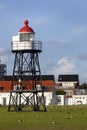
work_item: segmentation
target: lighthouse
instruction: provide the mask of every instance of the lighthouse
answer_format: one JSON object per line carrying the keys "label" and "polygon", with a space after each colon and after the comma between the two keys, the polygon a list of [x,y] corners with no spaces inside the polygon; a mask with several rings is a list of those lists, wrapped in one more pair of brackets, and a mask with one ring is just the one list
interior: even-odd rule
{"label": "lighthouse", "polygon": [[12,86],[11,86],[9,102],[8,111],[12,111],[10,110],[17,111],[22,111],[24,107],[26,105],[32,108],[32,110],[36,111],[40,111],[40,108],[43,108],[44,111],[46,111],[45,103],[44,92],[42,85],[41,72],[39,60],[39,55],[42,51],[42,42],[40,41],[36,41],[35,38],[35,33],[33,29],[29,26],[29,21],[27,20],[24,21],[24,26],[20,29],[19,30],[18,35],[12,37],[11,48],[11,50],[15,57],[14,60],[13,73]]}

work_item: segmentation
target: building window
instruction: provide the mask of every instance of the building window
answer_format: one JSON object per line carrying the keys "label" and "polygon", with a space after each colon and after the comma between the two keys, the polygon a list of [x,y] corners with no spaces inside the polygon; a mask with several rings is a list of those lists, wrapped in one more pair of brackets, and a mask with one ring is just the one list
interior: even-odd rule
{"label": "building window", "polygon": [[0,85],[0,91],[4,90],[3,89],[2,85],[1,87]]}
{"label": "building window", "polygon": [[57,97],[56,102],[59,104],[61,104],[61,97]]}
{"label": "building window", "polygon": [[32,33],[20,33],[20,42],[25,41],[32,41],[34,38],[34,34]]}

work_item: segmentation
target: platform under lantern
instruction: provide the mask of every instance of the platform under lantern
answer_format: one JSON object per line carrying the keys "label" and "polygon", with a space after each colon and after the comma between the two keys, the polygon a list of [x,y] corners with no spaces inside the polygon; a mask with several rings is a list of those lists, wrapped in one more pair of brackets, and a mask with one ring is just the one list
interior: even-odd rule
{"label": "platform under lantern", "polygon": [[18,35],[12,37],[12,42],[11,44],[12,50],[11,50],[12,52],[15,56],[14,62],[13,73],[12,87],[10,93],[10,97],[9,102],[8,111],[22,111],[26,105],[32,108],[32,110],[36,111],[40,111],[41,110],[46,111],[45,103],[44,92],[42,85],[41,75],[41,71],[39,61],[39,55],[42,51],[42,42],[40,41],[35,41],[35,34],[34,30],[30,27],[29,28],[29,24],[28,20],[25,20],[24,23],[24,27],[23,27],[19,30]]}

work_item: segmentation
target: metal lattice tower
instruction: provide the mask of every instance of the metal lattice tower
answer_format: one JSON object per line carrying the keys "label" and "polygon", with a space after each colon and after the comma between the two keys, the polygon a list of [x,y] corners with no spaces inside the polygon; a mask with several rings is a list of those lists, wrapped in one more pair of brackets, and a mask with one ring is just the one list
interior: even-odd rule
{"label": "metal lattice tower", "polygon": [[44,95],[44,91],[42,86],[41,71],[39,61],[39,55],[42,51],[42,43],[41,41],[37,41],[37,43],[34,39],[34,33],[33,29],[28,26],[28,22],[26,19],[24,22],[25,26],[22,28],[20,30],[17,36],[13,36],[12,39],[12,51],[15,55],[14,66],[13,70],[13,74],[12,87],[10,93],[10,97],[9,102],[8,111],[22,111],[26,105],[32,108],[32,110],[36,111],[40,111],[41,110],[46,111],[45,100]]}

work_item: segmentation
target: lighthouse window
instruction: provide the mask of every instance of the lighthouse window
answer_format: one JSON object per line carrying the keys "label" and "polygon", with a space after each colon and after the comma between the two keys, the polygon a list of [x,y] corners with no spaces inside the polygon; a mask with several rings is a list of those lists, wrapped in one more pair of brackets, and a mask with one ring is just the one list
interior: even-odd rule
{"label": "lighthouse window", "polygon": [[29,41],[30,39],[30,34],[28,33],[21,33],[20,36],[20,41]]}

